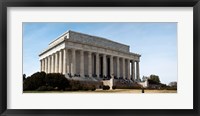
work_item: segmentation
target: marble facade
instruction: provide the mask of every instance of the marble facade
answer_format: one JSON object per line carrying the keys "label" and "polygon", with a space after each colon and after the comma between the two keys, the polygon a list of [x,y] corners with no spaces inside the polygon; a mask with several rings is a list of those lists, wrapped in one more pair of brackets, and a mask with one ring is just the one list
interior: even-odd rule
{"label": "marble facade", "polygon": [[61,73],[67,76],[66,77],[73,76],[71,77],[77,76],[81,78],[88,77],[94,78],[92,77],[100,78],[104,77],[113,76],[117,79],[119,78],[135,80],[140,80],[139,68],[139,64],[141,55],[134,53],[129,52],[129,46],[103,38],[86,34],[81,33],[73,31],[68,31],[60,36],[55,40],[49,43],[49,47],[39,54],[40,65],[41,69],[39,70],[49,73]]}

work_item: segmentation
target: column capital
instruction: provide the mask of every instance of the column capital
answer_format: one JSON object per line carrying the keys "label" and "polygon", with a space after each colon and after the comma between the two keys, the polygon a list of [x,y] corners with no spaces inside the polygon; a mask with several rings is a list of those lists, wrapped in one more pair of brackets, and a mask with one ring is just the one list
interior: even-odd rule
{"label": "column capital", "polygon": [[95,52],[95,55],[99,55],[101,53]]}
{"label": "column capital", "polygon": [[65,48],[62,48],[61,51],[65,50]]}
{"label": "column capital", "polygon": [[91,51],[87,51],[89,56],[90,55],[93,53]]}
{"label": "column capital", "polygon": [[74,48],[69,48],[73,51],[76,51],[76,49]]}
{"label": "column capital", "polygon": [[84,50],[80,50],[80,54],[82,52],[84,52]]}

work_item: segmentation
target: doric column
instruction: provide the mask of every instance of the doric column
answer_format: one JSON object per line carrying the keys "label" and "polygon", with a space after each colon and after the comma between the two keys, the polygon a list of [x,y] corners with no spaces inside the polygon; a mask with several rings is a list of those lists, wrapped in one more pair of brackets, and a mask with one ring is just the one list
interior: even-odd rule
{"label": "doric column", "polygon": [[98,78],[99,76],[99,53],[96,53],[96,74]]}
{"label": "doric column", "polygon": [[41,59],[43,60],[43,66],[42,71],[46,72],[45,71],[45,58]]}
{"label": "doric column", "polygon": [[48,60],[49,60],[47,55],[46,60],[47,60],[46,63],[47,61],[46,68],[46,73],[48,73],[48,64],[49,66]]}
{"label": "doric column", "polygon": [[84,70],[84,51],[81,50],[80,53],[80,75],[81,77],[85,77]]}
{"label": "doric column", "polygon": [[131,71],[132,76],[132,80],[135,80],[135,62],[136,61],[132,60],[132,64],[131,67],[132,65],[131,69],[132,73]]}
{"label": "doric column", "polygon": [[54,54],[52,54],[51,57],[51,73],[54,73]]}
{"label": "doric column", "polygon": [[74,53],[76,53],[75,49],[72,49],[72,59],[71,72],[71,73],[73,77],[75,73],[76,75],[76,54]]}
{"label": "doric column", "polygon": [[119,61],[119,57],[118,56],[116,57],[117,63],[117,75],[116,75],[118,79],[120,76],[120,70]]}
{"label": "doric column", "polygon": [[43,59],[41,60],[42,62],[42,70],[40,71],[43,71],[44,63],[43,64]]}
{"label": "doric column", "polygon": [[56,52],[55,55],[55,73],[58,73],[58,52]]}
{"label": "doric column", "polygon": [[123,77],[125,80],[125,58],[122,58],[122,67],[123,65],[122,70]]}
{"label": "doric column", "polygon": [[107,72],[105,71],[107,71],[106,66],[106,56],[107,55],[103,54],[103,76],[107,76]]}
{"label": "doric column", "polygon": [[44,58],[42,59],[43,65],[42,71],[45,71],[45,59]]}
{"label": "doric column", "polygon": [[47,74],[47,56],[45,59],[45,70],[44,70]]}
{"label": "doric column", "polygon": [[88,52],[88,73],[89,77],[92,77],[92,57],[91,52]]}
{"label": "doric column", "polygon": [[127,71],[128,75],[127,73],[127,78],[130,79],[130,61],[131,60],[127,59]]}
{"label": "doric column", "polygon": [[136,64],[136,77],[138,82],[140,79],[139,74],[140,76],[139,71],[139,61],[137,61]]}
{"label": "doric column", "polygon": [[66,49],[64,47],[63,52],[63,61],[62,59],[63,63],[62,65],[63,69],[62,73],[65,74],[66,74]]}
{"label": "doric column", "polygon": [[50,56],[48,56],[48,73],[50,73],[51,66],[50,63],[51,59],[50,61]]}
{"label": "doric column", "polygon": [[113,70],[113,56],[111,54],[110,59],[110,74],[112,77],[114,73]]}
{"label": "doric column", "polygon": [[42,60],[40,60],[40,72],[42,72]]}
{"label": "doric column", "polygon": [[59,53],[59,73],[62,73],[62,50],[60,50]]}
{"label": "doric column", "polygon": [[66,74],[68,75],[69,72],[70,74],[70,70],[69,63],[70,65],[69,60],[69,53],[67,47],[65,52],[66,54],[66,60],[65,58],[66,62]]}
{"label": "doric column", "polygon": [[47,55],[46,60],[47,58],[47,63],[46,67],[47,65],[46,69],[46,73],[48,73],[48,70],[49,66],[48,68],[49,62],[48,61],[49,59]]}

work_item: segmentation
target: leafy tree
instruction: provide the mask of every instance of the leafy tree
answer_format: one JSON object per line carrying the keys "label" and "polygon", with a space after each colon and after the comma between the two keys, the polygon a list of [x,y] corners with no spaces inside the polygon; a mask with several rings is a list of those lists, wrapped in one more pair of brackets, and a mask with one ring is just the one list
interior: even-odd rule
{"label": "leafy tree", "polygon": [[26,77],[28,78],[24,81],[23,86],[23,90],[35,90],[41,86],[45,85],[45,77],[46,73],[44,72],[37,72],[35,73],[29,77]]}
{"label": "leafy tree", "polygon": [[174,82],[170,82],[169,85],[171,87],[177,87],[177,82],[175,80]]}
{"label": "leafy tree", "polygon": [[160,82],[159,76],[155,75],[150,75],[150,78],[148,80],[152,81],[159,84]]}
{"label": "leafy tree", "polygon": [[26,74],[23,74],[23,82],[26,78]]}
{"label": "leafy tree", "polygon": [[143,76],[142,79],[142,81],[145,81],[149,78],[147,76]]}

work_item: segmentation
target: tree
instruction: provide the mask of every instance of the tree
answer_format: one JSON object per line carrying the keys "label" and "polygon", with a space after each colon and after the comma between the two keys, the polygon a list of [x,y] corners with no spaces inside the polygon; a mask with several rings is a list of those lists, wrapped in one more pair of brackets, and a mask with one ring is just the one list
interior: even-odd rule
{"label": "tree", "polygon": [[23,74],[23,82],[26,78],[26,74]]}
{"label": "tree", "polygon": [[149,78],[147,76],[143,76],[142,79],[144,81],[145,81]]}
{"label": "tree", "polygon": [[160,82],[159,76],[155,75],[150,75],[150,76],[149,80],[152,81],[153,81],[159,84]]}
{"label": "tree", "polygon": [[62,74],[58,73],[51,73],[47,74],[44,72],[37,72],[35,73],[26,79],[23,84],[23,88],[24,92],[26,90],[51,90],[55,88],[58,88],[60,90],[65,90],[66,87],[69,87],[69,82],[67,78]]}
{"label": "tree", "polygon": [[177,82],[175,80],[174,82],[170,82],[169,85],[171,87],[177,87]]}
{"label": "tree", "polygon": [[29,77],[26,77],[28,78],[24,81],[23,86],[23,90],[35,90],[41,86],[45,85],[45,77],[46,73],[44,72],[37,72],[35,73]]}

